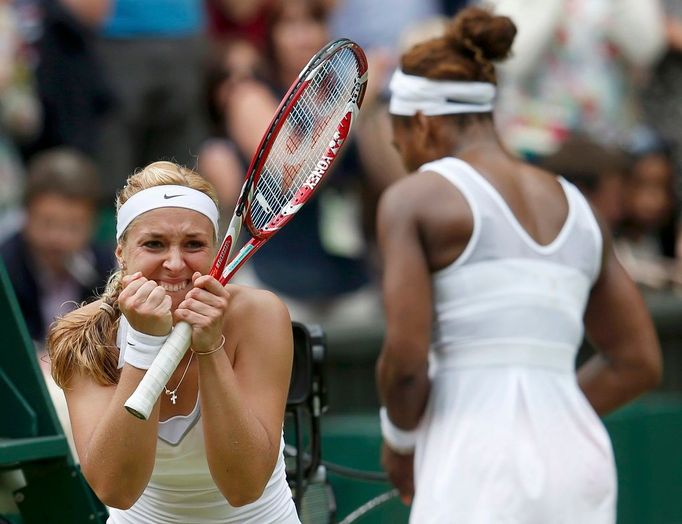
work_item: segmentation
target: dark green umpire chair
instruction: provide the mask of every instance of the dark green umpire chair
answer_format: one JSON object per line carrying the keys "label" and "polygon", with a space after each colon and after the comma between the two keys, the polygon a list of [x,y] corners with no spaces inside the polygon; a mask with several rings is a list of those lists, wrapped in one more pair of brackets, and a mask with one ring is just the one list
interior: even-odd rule
{"label": "dark green umpire chair", "polygon": [[0,329],[2,341],[0,345],[0,523],[55,524],[105,523],[107,516],[106,510],[90,490],[71,454],[67,439],[60,424],[38,364],[34,347],[26,327],[4,265],[0,260]]}

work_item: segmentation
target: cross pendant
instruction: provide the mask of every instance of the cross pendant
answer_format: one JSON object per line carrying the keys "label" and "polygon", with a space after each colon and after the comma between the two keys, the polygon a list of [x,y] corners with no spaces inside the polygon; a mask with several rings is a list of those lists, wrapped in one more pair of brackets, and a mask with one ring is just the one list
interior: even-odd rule
{"label": "cross pendant", "polygon": [[172,391],[170,399],[173,405],[174,404],[175,406],[176,402],[177,396],[174,391],[173,393]]}

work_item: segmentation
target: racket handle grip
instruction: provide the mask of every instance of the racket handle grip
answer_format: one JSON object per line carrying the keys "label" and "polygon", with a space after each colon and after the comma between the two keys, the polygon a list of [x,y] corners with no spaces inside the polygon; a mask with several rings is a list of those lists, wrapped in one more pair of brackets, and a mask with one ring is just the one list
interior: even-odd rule
{"label": "racket handle grip", "polygon": [[140,419],[147,421],[157,400],[174,371],[189,347],[191,340],[192,328],[189,323],[181,321],[177,324],[148,369],[134,392],[127,400],[124,405],[128,412]]}

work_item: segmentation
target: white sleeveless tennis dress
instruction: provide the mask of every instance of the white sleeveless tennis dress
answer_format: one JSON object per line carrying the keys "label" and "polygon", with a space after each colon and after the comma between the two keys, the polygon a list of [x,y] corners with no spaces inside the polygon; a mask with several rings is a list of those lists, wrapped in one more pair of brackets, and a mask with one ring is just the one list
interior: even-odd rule
{"label": "white sleeveless tennis dress", "polygon": [[584,333],[582,320],[591,287],[600,272],[602,249],[601,233],[587,202],[574,186],[560,178],[569,206],[568,217],[559,235],[547,246],[538,245],[521,226],[499,193],[471,166],[455,158],[445,158],[422,166],[421,171],[435,171],[454,184],[466,198],[474,217],[473,234],[464,252],[453,264],[433,274],[434,316],[429,372],[433,380],[429,401],[420,426],[415,458],[416,493],[410,518],[410,523],[515,524],[615,524],[616,472],[610,440],[604,426],[578,387],[573,363]]}
{"label": "white sleeveless tennis dress", "polygon": [[[241,507],[232,507],[217,488],[209,472],[204,443],[198,398],[193,412],[186,416],[176,416],[160,424],[155,464],[151,478],[142,495],[130,509],[124,511],[108,507],[110,514],[107,524],[225,524],[229,523],[252,524],[300,524],[290,489],[287,483],[283,453],[284,439],[280,440],[280,453],[272,475],[261,497],[256,501]],[[122,316],[118,334],[118,346],[124,340],[127,323]],[[119,367],[123,366],[123,350],[119,357]]]}

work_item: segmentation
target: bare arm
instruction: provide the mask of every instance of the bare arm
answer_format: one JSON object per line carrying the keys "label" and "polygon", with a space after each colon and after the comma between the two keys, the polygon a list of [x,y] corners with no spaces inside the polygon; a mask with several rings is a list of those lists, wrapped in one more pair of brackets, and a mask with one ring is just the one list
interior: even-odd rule
{"label": "bare arm", "polygon": [[662,359],[658,340],[652,321],[639,291],[614,254],[608,232],[603,228],[605,256],[602,271],[591,293],[585,316],[585,321],[587,336],[599,352],[578,370],[579,383],[586,396],[598,414],[603,415],[623,405],[659,383],[662,372]]}
{"label": "bare arm", "polygon": [[151,476],[154,464],[158,429],[159,407],[158,401],[148,421],[143,421],[130,416],[122,406],[136,388],[145,372],[125,364],[118,385],[106,387],[95,383],[89,376],[76,375],[65,393],[76,447],[84,476],[100,500],[108,506],[123,509],[130,508],[143,492]]}
{"label": "bare arm", "polygon": [[403,187],[393,186],[383,194],[378,211],[378,240],[383,262],[383,294],[386,317],[386,333],[376,372],[380,399],[387,408],[391,420],[401,429],[411,429],[417,426],[426,404],[430,389],[427,360],[431,325],[431,277],[427,262],[420,240],[416,216],[406,205]]}
{"label": "bare arm", "polygon": [[[201,147],[198,157],[198,167],[202,175],[212,183],[218,193],[219,200],[223,206],[233,206],[239,196],[244,177],[244,171],[240,159],[234,146],[221,140],[214,140],[205,142]],[[232,215],[233,207],[226,209],[228,215]]]}
{"label": "bare arm", "polygon": [[[65,392],[76,446],[85,477],[99,498],[107,505],[123,509],[129,508],[140,497],[148,482],[154,466],[159,413],[159,402],[155,406],[148,421],[143,422],[130,416],[122,406],[137,387],[145,371],[125,363],[117,386],[103,386],[98,384],[89,376],[77,374]],[[122,283],[123,288],[118,297],[119,306],[132,326],[142,332],[154,335],[167,334],[171,328],[172,318],[170,312],[171,300],[156,282],[148,280],[140,273],[124,276]],[[85,308],[97,308],[96,302]]]}
{"label": "bare arm", "polygon": [[226,124],[228,133],[245,156],[249,158],[254,154],[266,129],[275,113],[279,102],[268,88],[260,82],[253,80],[244,80],[233,85],[228,98],[226,114],[228,118]]}
{"label": "bare arm", "polygon": [[[293,340],[288,312],[282,303],[273,295],[267,292],[251,290],[230,299],[224,335],[237,348],[232,362],[226,351],[220,351],[207,355],[197,355],[199,367],[199,382],[203,428],[209,469],[218,488],[232,505],[239,506],[252,502],[259,498],[271,476],[280,451],[280,442],[293,356]],[[222,288],[218,282],[207,277],[195,284],[218,294]]]}

